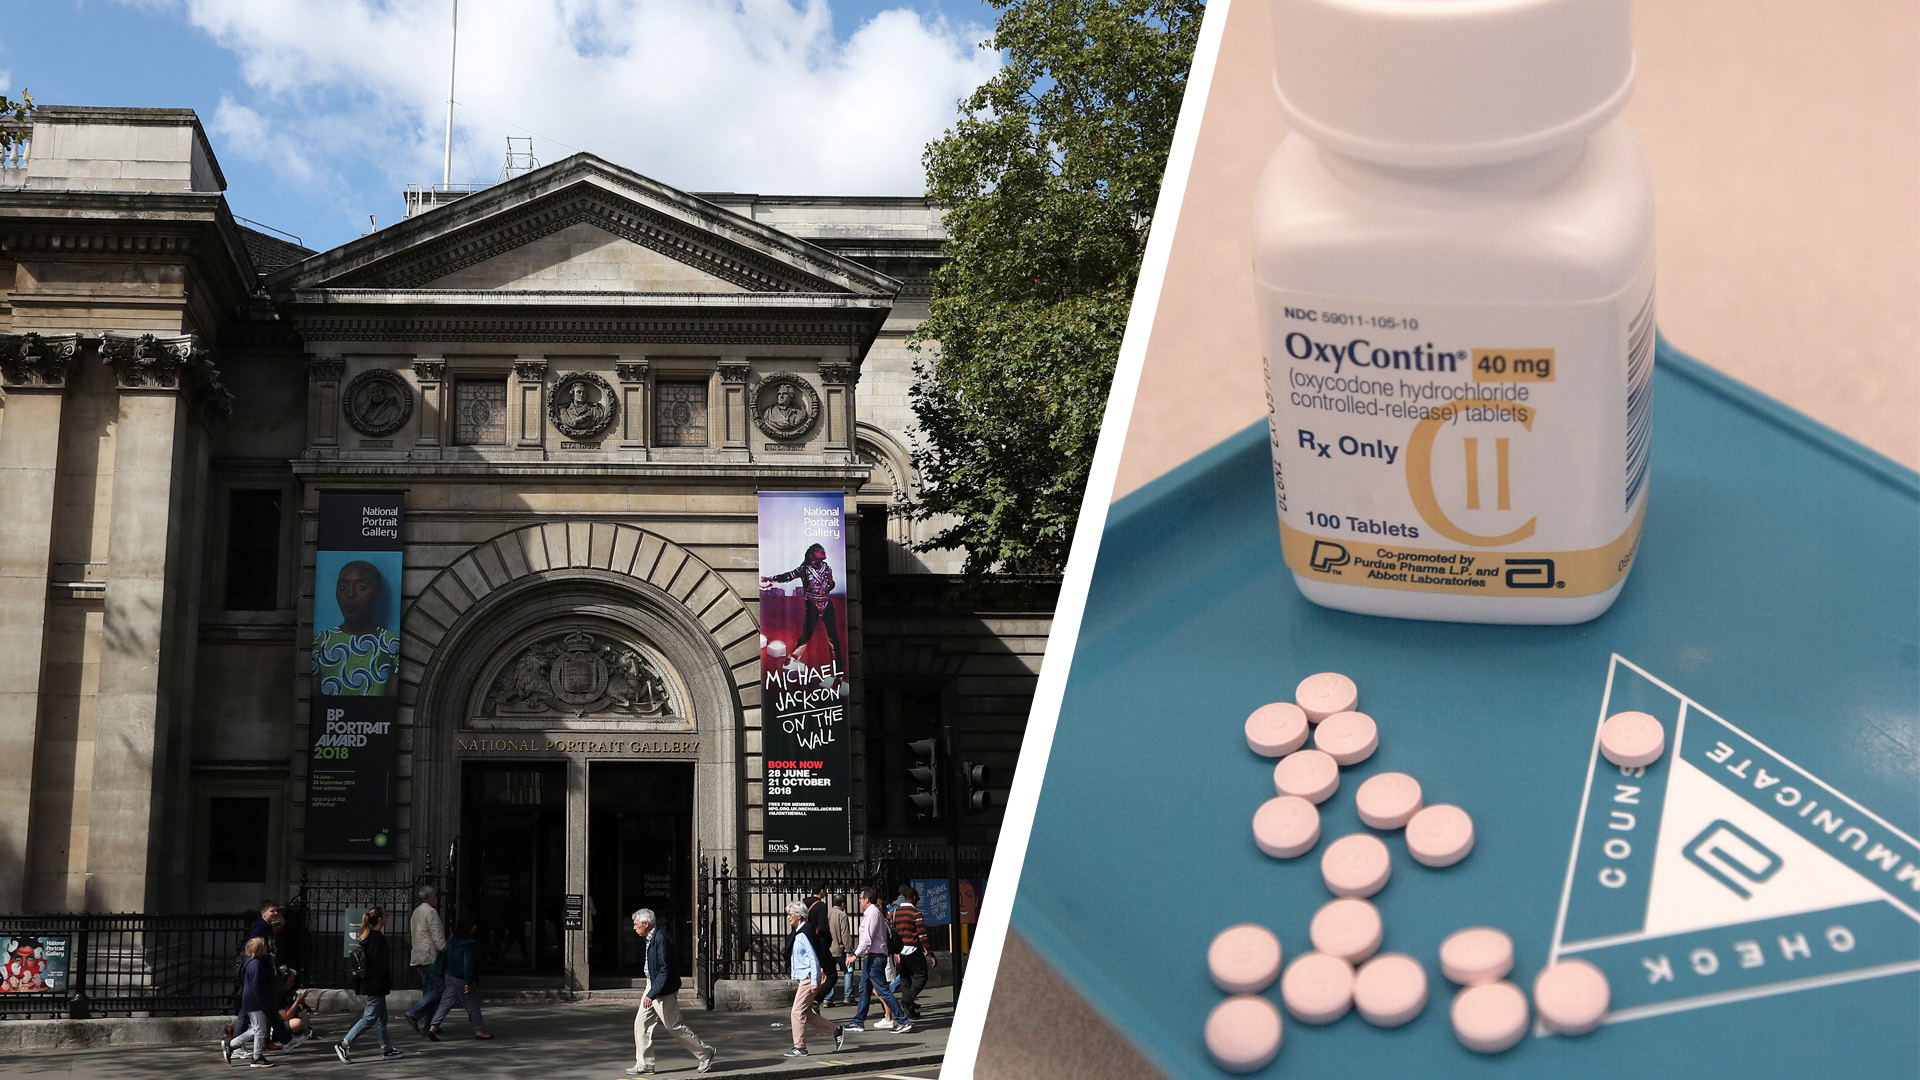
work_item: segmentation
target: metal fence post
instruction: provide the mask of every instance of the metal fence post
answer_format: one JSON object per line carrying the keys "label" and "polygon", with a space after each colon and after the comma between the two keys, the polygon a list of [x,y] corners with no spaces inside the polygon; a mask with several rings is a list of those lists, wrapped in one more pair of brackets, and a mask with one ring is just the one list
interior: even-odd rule
{"label": "metal fence post", "polygon": [[74,942],[69,960],[69,999],[67,1013],[68,1019],[88,1019],[91,1014],[87,999],[86,990],[91,914],[82,913],[78,918],[74,935]]}

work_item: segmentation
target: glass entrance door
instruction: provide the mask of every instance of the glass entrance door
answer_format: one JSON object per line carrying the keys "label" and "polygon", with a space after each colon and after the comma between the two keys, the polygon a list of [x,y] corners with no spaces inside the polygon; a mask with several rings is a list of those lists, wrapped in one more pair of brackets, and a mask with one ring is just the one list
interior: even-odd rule
{"label": "glass entrance door", "polygon": [[563,909],[565,853],[565,766],[497,766],[472,763],[465,768],[462,831],[464,853],[459,870],[462,917],[477,917],[487,970],[503,975],[555,975],[563,972]]}
{"label": "glass entrance door", "polygon": [[640,940],[632,929],[630,914],[641,907],[652,908],[673,939],[683,979],[691,974],[694,908],[692,830],[693,804],[693,767],[691,763],[593,763],[589,775],[589,864],[590,966],[596,977],[635,980],[642,976],[644,956]]}

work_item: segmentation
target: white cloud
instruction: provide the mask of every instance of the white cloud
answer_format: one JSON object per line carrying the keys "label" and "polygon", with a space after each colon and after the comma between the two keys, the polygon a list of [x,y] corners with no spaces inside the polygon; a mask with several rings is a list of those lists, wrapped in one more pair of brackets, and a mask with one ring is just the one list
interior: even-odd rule
{"label": "white cloud", "polygon": [[[835,39],[827,0],[471,0],[461,5],[454,180],[496,180],[506,135],[535,134],[534,151],[543,163],[586,149],[679,188],[773,193],[908,194],[922,191],[921,152],[955,117],[955,101],[992,74],[998,59],[976,47],[985,28],[953,25],[904,9],[881,11],[844,40]],[[389,185],[440,180],[449,30],[447,2],[344,0],[324,4],[289,0],[172,0],[171,7],[236,55],[253,93],[246,102],[223,100],[213,122],[222,150],[265,162],[292,186],[335,189],[377,159]]]}

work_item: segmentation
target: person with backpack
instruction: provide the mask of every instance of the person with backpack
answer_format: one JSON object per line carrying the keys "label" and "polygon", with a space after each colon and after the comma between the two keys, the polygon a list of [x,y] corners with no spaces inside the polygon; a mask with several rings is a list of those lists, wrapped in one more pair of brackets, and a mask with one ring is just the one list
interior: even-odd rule
{"label": "person with backpack", "polygon": [[477,919],[464,918],[461,932],[454,936],[447,947],[443,990],[426,1031],[429,1040],[438,1041],[442,1023],[455,1003],[464,1005],[475,1039],[493,1038],[484,1028],[480,997],[477,986],[480,957]]}
{"label": "person with backpack", "polygon": [[244,951],[246,959],[242,982],[241,1008],[250,1021],[247,1028],[237,1032],[228,1040],[222,1040],[221,1047],[224,1063],[231,1065],[234,1052],[244,1043],[252,1040],[251,1068],[272,1067],[275,1063],[266,1059],[264,1055],[271,1026],[268,1016],[277,1016],[278,1010],[274,965],[268,955],[266,940],[260,937],[253,937],[247,941]]}
{"label": "person with backpack", "polygon": [[374,1026],[384,1058],[398,1058],[405,1055],[390,1043],[386,997],[393,990],[389,948],[381,928],[386,920],[384,909],[376,905],[367,909],[362,918],[358,934],[358,944],[353,952],[353,990],[366,998],[362,1015],[335,1047],[336,1055],[342,1063],[352,1064],[351,1043],[369,1026]]}
{"label": "person with backpack", "polygon": [[863,1032],[865,1016],[871,993],[876,993],[889,1014],[896,1019],[893,1030],[896,1035],[912,1031],[912,1025],[893,997],[886,983],[885,967],[890,956],[889,935],[880,901],[880,889],[868,886],[863,892],[863,915],[856,948],[856,957],[861,966],[861,982],[853,1020],[843,1027],[846,1032]]}

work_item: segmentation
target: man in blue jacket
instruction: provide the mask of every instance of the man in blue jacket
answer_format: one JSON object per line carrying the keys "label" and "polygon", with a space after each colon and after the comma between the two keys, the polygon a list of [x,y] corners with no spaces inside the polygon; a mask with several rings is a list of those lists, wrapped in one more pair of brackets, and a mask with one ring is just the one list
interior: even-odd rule
{"label": "man in blue jacket", "polygon": [[697,1072],[707,1072],[715,1061],[716,1051],[695,1035],[682,1019],[677,1001],[680,984],[671,938],[664,929],[657,926],[655,914],[651,909],[643,908],[634,912],[632,918],[635,931],[645,943],[645,974],[647,989],[635,1019],[636,1063],[625,1072],[631,1077],[656,1073],[653,1046],[653,1033],[656,1026],[663,1027],[697,1058]]}

